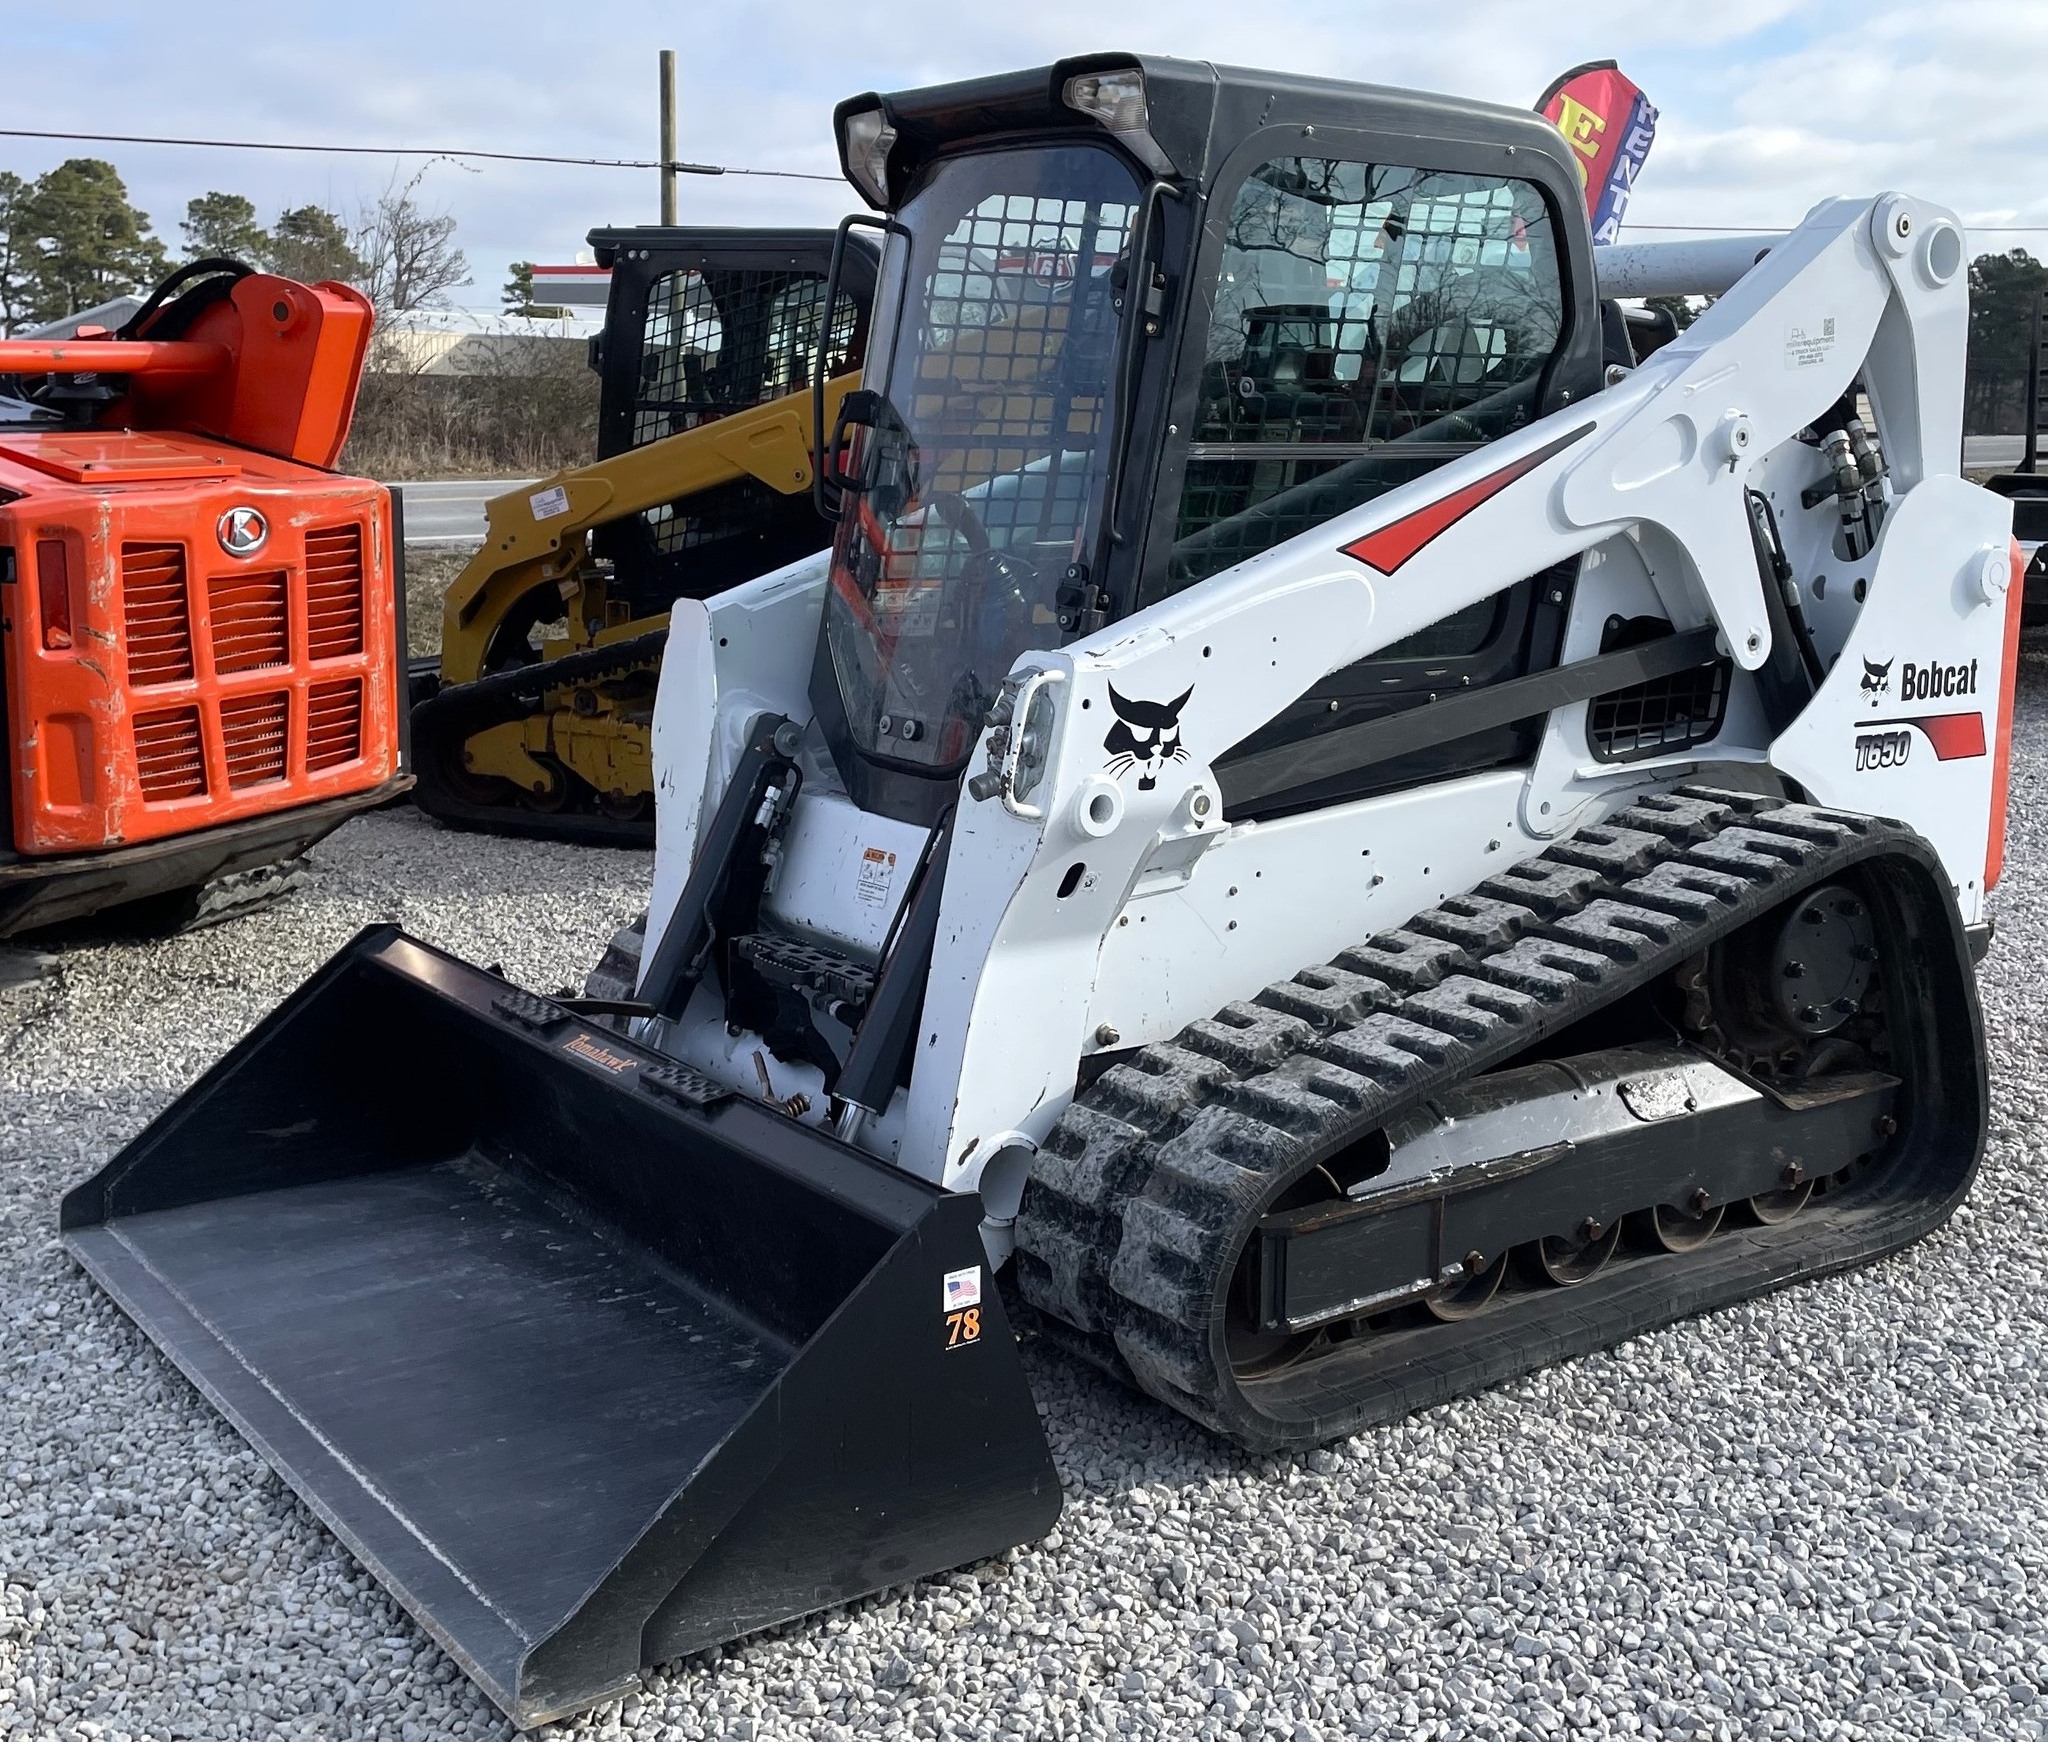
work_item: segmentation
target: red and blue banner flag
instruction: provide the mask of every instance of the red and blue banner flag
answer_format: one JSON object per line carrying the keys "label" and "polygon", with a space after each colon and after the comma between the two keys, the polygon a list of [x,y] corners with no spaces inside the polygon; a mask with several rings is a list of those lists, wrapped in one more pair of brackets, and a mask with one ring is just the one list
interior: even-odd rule
{"label": "red and blue banner flag", "polygon": [[1620,72],[1615,61],[1600,61],[1576,67],[1553,82],[1536,107],[1560,129],[1572,151],[1585,195],[1595,245],[1612,243],[1617,238],[1636,177],[1648,155],[1655,133],[1657,112],[1637,86]]}

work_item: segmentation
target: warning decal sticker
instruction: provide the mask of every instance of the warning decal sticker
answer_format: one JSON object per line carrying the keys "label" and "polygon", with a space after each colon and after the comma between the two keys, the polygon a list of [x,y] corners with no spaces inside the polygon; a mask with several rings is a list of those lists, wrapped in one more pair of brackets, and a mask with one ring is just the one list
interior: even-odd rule
{"label": "warning decal sticker", "polygon": [[868,906],[886,907],[892,887],[897,860],[896,853],[876,847],[867,847],[858,866],[856,894],[859,901]]}

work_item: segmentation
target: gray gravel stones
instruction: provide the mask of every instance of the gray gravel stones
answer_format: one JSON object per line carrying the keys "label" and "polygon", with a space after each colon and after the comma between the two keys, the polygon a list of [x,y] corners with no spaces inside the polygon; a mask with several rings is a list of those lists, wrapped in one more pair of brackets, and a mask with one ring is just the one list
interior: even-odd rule
{"label": "gray gravel stones", "polygon": [[[1038,1545],[651,1673],[641,1694],[548,1733],[642,1739],[1051,1736],[1386,1738],[2048,1736],[2048,1221],[2042,1028],[2048,976],[2048,660],[2023,689],[2000,938],[1982,977],[1996,1086],[1993,1142],[1973,1199],[1945,1232],[1885,1265],[1689,1323],[1299,1459],[1251,1459],[1034,1343],[1025,1358],[1069,1496],[1061,1525]],[[644,897],[647,857],[454,836],[396,811],[357,821],[317,851],[315,885],[285,908],[167,943],[67,942],[55,980],[0,994],[0,1737],[122,1738],[503,1736],[508,1729],[456,1669],[64,1257],[54,1241],[55,1200],[363,923],[387,918],[542,990],[575,982]]]}

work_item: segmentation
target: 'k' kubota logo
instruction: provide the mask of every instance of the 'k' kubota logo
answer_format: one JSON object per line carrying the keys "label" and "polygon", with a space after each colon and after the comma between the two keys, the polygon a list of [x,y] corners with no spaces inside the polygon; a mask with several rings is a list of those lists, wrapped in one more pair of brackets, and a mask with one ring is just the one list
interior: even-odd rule
{"label": "'k' kubota logo", "polygon": [[217,528],[219,544],[230,555],[241,557],[253,555],[262,548],[268,537],[267,520],[258,509],[248,506],[238,506],[221,515]]}

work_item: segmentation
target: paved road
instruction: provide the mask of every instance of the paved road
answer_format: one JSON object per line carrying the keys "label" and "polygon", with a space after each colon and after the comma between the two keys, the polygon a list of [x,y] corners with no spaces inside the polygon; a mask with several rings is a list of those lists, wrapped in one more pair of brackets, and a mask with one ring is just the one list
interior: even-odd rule
{"label": "paved road", "polygon": [[2020,435],[1966,437],[1964,444],[1964,464],[1966,471],[1991,470],[2009,470],[2017,467],[2023,457],[2024,437]]}
{"label": "paved road", "polygon": [[406,541],[409,545],[481,541],[486,529],[484,504],[492,498],[532,482],[528,479],[467,479],[409,482],[392,487],[404,493]]}

